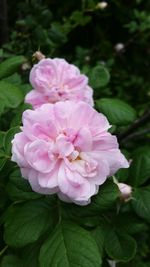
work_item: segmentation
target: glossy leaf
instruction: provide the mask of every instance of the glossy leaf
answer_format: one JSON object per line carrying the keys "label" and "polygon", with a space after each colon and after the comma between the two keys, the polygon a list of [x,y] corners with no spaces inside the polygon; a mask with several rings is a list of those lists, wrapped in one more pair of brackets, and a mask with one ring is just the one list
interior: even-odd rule
{"label": "glossy leaf", "polygon": [[101,265],[101,258],[95,241],[89,233],[81,227],[74,224],[61,222],[56,228],[51,236],[50,235],[41,248],[39,260],[40,260],[40,267],[53,267],[57,266],[62,267],[100,267]]}
{"label": "glossy leaf", "polygon": [[33,200],[35,201],[30,201],[17,207],[13,207],[13,206],[9,209],[6,216],[4,234],[5,243],[13,247],[21,247],[36,241],[40,236],[48,230],[50,231],[52,226],[52,220],[51,211],[46,203],[42,200]]}
{"label": "glossy leaf", "polygon": [[99,111],[103,113],[108,119],[111,124],[113,125],[122,126],[127,125],[133,122],[136,118],[136,111],[127,103],[119,99],[102,98],[102,99],[96,101],[96,105]]}
{"label": "glossy leaf", "polygon": [[130,181],[131,185],[138,186],[139,186],[146,182],[150,177],[150,147],[141,147],[137,149],[136,150],[133,155],[132,160],[132,162],[130,168]]}
{"label": "glossy leaf", "polygon": [[110,229],[107,234],[107,236],[105,240],[105,247],[106,251],[111,258],[115,260],[126,262],[130,260],[135,256],[136,250],[136,244],[135,240],[131,237],[125,234],[118,234],[114,229]]}
{"label": "glossy leaf", "polygon": [[149,221],[150,223],[150,186],[146,186],[148,187],[139,188],[134,190],[132,204],[134,209],[137,214],[138,215],[143,218]]}

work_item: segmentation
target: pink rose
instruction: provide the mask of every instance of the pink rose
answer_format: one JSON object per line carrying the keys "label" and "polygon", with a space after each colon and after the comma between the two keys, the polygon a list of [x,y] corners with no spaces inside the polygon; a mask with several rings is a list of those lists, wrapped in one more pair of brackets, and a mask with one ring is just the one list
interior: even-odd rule
{"label": "pink rose", "polygon": [[129,164],[119,149],[116,137],[107,132],[110,126],[105,116],[99,113],[86,103],[81,101],[79,102],[65,101],[67,102],[59,102],[55,104],[45,104],[35,110],[26,110],[23,114],[23,123],[22,132],[16,134],[12,143],[12,161],[15,161],[20,166],[23,178],[28,179],[33,190],[42,194],[50,194],[57,193],[60,199],[67,201],[76,203],[80,205],[87,205],[90,201],[90,197],[98,192],[99,186],[104,183],[107,177],[112,175],[120,168],[127,168]]}
{"label": "pink rose", "polygon": [[54,59],[42,59],[38,64],[34,65],[31,71],[30,76],[30,81],[34,89],[26,95],[25,102],[30,103],[35,109],[45,103],[55,103],[59,101],[72,100],[78,101],[81,100],[87,102],[88,104],[93,105],[93,97],[92,99],[93,92],[92,88],[88,86],[88,78],[84,75],[82,75],[77,67],[73,65],[68,63],[63,59],[56,58]]}

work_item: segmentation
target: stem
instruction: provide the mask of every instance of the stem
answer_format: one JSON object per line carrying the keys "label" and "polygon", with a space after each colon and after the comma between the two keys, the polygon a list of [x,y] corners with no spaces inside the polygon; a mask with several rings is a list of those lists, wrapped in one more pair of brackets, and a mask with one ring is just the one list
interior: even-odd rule
{"label": "stem", "polygon": [[142,126],[143,124],[147,123],[150,119],[150,109],[148,110],[138,119],[125,131],[124,132],[119,134],[118,136],[118,140],[121,142],[125,139],[138,128]]}
{"label": "stem", "polygon": [[8,245],[6,245],[0,252],[0,258],[2,256],[7,249],[8,247]]}
{"label": "stem", "polygon": [[142,139],[140,138],[144,136],[142,135],[149,134],[150,132],[150,128],[146,129],[145,129],[141,131],[133,133],[129,135],[125,138],[124,137],[123,142],[133,139],[137,139],[135,140],[140,139]]}

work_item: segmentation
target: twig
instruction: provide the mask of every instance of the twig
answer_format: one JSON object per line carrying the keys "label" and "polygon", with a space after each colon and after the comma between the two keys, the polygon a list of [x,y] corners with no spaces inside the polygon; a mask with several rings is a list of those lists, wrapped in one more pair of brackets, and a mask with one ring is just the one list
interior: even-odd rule
{"label": "twig", "polygon": [[141,126],[149,121],[150,121],[150,109],[148,110],[138,119],[125,131],[124,132],[119,134],[118,137],[119,142],[121,142],[134,132],[137,128],[141,127]]}
{"label": "twig", "polygon": [[137,139],[135,140],[140,139],[141,139],[142,136],[142,139],[145,134],[149,134],[150,132],[150,128],[146,129],[145,129],[138,132],[133,133],[129,135],[121,141],[123,142],[133,139]]}
{"label": "twig", "polygon": [[7,249],[8,247],[8,245],[6,245],[0,252],[0,258],[2,256]]}

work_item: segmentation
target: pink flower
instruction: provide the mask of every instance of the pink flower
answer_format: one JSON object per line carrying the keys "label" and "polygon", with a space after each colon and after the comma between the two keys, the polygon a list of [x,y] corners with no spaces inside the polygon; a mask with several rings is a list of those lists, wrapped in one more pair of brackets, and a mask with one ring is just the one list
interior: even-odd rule
{"label": "pink flower", "polygon": [[93,105],[93,97],[92,99],[93,92],[92,88],[88,86],[88,78],[84,75],[82,75],[77,67],[73,65],[68,63],[63,59],[56,58],[54,59],[42,59],[38,64],[34,65],[31,71],[30,76],[30,81],[34,89],[26,95],[25,102],[30,103],[35,109],[45,103],[55,103],[59,101],[72,100],[78,101],[81,100],[87,102],[88,104]]}
{"label": "pink flower", "polygon": [[99,113],[86,103],[81,101],[79,102],[65,101],[67,102],[59,102],[55,104],[45,104],[35,110],[26,110],[23,114],[23,123],[22,132],[16,134],[12,143],[12,161],[15,161],[20,166],[23,178],[28,179],[33,190],[42,194],[50,194],[57,193],[60,199],[67,201],[76,203],[80,205],[87,205],[90,201],[90,197],[98,192],[99,186],[104,183],[107,177],[112,175],[120,168],[128,168],[128,162],[119,150],[116,137],[110,134],[108,130],[110,126],[105,116]]}

